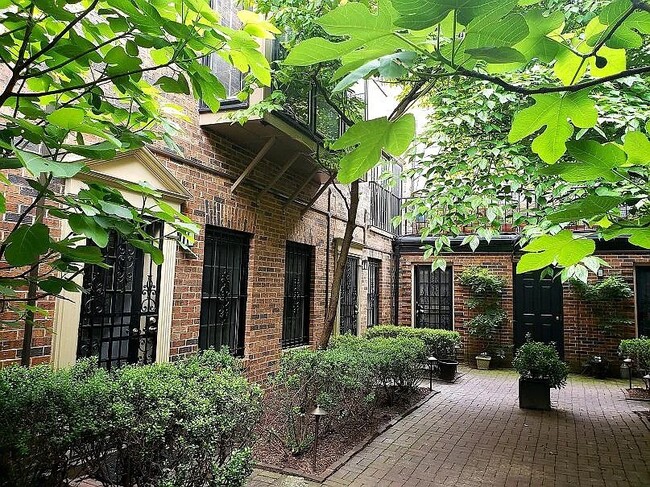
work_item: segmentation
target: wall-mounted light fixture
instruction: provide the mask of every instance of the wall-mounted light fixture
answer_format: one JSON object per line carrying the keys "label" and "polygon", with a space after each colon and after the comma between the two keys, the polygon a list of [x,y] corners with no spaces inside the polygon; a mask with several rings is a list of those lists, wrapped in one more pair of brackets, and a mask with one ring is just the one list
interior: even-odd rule
{"label": "wall-mounted light fixture", "polygon": [[369,260],[365,259],[361,261],[362,266],[362,270],[368,270],[368,261]]}
{"label": "wall-mounted light fixture", "polygon": [[602,268],[598,268],[596,274],[598,278],[602,278],[604,276],[604,272]]}

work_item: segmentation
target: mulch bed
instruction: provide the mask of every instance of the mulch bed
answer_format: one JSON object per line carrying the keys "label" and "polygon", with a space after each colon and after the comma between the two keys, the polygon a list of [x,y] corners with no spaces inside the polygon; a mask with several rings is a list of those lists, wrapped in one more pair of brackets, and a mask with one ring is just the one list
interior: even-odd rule
{"label": "mulch bed", "polygon": [[[374,433],[381,426],[400,416],[420,401],[431,392],[426,388],[421,388],[409,397],[396,400],[394,405],[384,405],[377,408],[372,416],[360,421],[349,421],[323,436],[319,436],[318,450],[316,470],[312,470],[312,452],[311,448],[301,456],[295,456],[282,445],[278,439],[271,437],[267,431],[275,426],[271,421],[273,415],[263,414],[262,420],[257,429],[258,439],[253,448],[253,458],[261,467],[270,466],[275,469],[292,473],[302,473],[308,476],[322,473],[332,466],[360,443]],[[269,409],[274,403],[272,393],[267,393],[264,406]]]}
{"label": "mulch bed", "polygon": [[633,388],[631,389],[626,389],[625,392],[628,399],[635,400],[639,400],[650,401],[650,391],[643,388]]}

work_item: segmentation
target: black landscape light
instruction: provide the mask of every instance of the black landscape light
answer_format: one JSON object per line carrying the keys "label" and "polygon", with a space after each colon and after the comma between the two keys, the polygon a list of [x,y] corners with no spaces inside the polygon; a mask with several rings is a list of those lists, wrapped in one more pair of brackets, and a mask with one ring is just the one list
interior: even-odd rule
{"label": "black landscape light", "polygon": [[429,390],[432,391],[433,370],[434,366],[437,361],[437,358],[433,356],[431,356],[427,357],[427,359],[428,364],[429,368]]}
{"label": "black landscape light", "polygon": [[314,472],[316,472],[317,452],[318,447],[319,431],[319,426],[320,418],[328,415],[328,412],[322,408],[318,404],[317,407],[309,413],[314,416],[315,420],[315,432],[313,453],[312,468]]}
{"label": "black landscape light", "polygon": [[623,361],[627,368],[628,369],[629,387],[630,391],[632,388],[632,364],[633,360],[629,357],[623,360]]}

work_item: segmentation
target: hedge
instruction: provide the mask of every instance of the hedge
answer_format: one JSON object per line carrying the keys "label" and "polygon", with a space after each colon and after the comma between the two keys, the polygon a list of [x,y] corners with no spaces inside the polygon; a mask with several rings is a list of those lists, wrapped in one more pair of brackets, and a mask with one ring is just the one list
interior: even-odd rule
{"label": "hedge", "polygon": [[261,390],[247,382],[235,362],[224,352],[207,351],[201,355],[178,362],[126,367],[110,372],[97,367],[95,361],[85,360],[70,368],[55,371],[47,366],[3,368],[0,373],[0,485],[17,487],[66,485],[66,478],[74,465],[75,475],[86,475],[96,478],[104,485],[140,486],[241,486],[251,471],[251,455],[252,431],[261,413]]}
{"label": "hedge", "polygon": [[420,340],[424,343],[425,351],[426,355],[444,359],[445,358],[454,358],[456,353],[456,346],[460,346],[461,338],[459,332],[439,329],[421,328],[413,328],[406,326],[384,325],[380,325],[368,329],[364,336],[369,339],[382,338],[416,338]]}
{"label": "hedge", "polygon": [[316,351],[309,349],[302,349],[285,353],[282,358],[279,370],[272,379],[273,403],[268,409],[270,428],[270,437],[279,440],[283,447],[293,454],[298,455],[308,450],[313,440],[313,418],[308,414],[317,404],[330,413],[321,421],[322,431],[326,434],[335,428],[344,428],[347,423],[357,421],[369,416],[378,405],[385,401],[390,402],[415,390],[419,380],[419,368],[426,356],[423,341],[413,338],[379,338],[371,340],[347,335],[332,339],[328,349]]}
{"label": "hedge", "polygon": [[633,359],[633,366],[641,370],[646,374],[650,373],[650,338],[638,338],[634,339],[628,339],[620,341],[619,350],[619,354],[626,359],[628,357]]}

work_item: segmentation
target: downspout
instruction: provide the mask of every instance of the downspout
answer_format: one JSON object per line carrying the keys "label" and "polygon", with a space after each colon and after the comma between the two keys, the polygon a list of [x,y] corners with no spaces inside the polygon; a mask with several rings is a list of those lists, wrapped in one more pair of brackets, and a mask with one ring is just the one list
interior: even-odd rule
{"label": "downspout", "polygon": [[327,216],[326,233],[326,263],[325,286],[325,299],[324,308],[326,309],[329,302],[329,289],[330,267],[330,254],[331,248],[330,244],[331,238],[331,199],[332,191],[329,187],[328,194]]}
{"label": "downspout", "polygon": [[401,246],[400,248],[399,236],[395,236],[393,240],[394,273],[393,292],[393,298],[394,308],[393,312],[394,316],[393,323],[395,325],[399,325],[398,321],[399,317],[399,292],[400,258]]}

